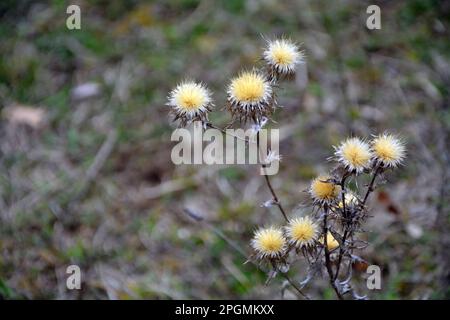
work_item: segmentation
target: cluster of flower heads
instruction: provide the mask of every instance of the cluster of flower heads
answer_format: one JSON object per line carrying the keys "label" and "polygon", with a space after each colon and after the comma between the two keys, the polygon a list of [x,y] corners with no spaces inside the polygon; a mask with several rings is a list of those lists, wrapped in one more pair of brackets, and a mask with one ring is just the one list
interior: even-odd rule
{"label": "cluster of flower heads", "polygon": [[369,170],[376,166],[381,166],[385,168],[396,168],[404,159],[406,154],[404,144],[399,138],[392,134],[384,133],[383,134],[376,136],[370,141],[368,142],[362,139],[355,137],[350,138],[341,143],[339,146],[335,147],[335,159],[344,166],[349,172],[358,174],[366,170]]}
{"label": "cluster of flower heads", "polygon": [[[334,155],[331,159],[336,160],[344,170],[346,175],[357,175],[364,172],[368,173],[377,170],[383,170],[396,167],[402,163],[406,155],[406,150],[403,142],[393,134],[385,133],[374,137],[368,142],[357,137],[352,137],[347,139],[334,147],[335,151]],[[322,175],[312,180],[309,190],[309,192],[313,200],[314,204],[337,204],[340,208],[344,207],[341,194],[342,193],[341,186],[336,183],[336,178],[329,175]],[[344,195],[346,206],[353,206],[359,203],[357,196],[351,191],[347,191]]]}
{"label": "cluster of flower heads", "polygon": [[[340,164],[329,174],[320,175],[312,180],[308,191],[314,206],[319,214],[313,213],[288,219],[279,203],[280,210],[287,222],[283,227],[270,226],[256,230],[250,244],[258,260],[271,262],[274,267],[278,268],[278,263],[288,264],[288,259],[290,252],[301,253],[306,257],[310,256],[320,263],[324,260],[331,283],[340,298],[349,288],[346,280],[339,284],[338,277],[344,251],[350,259],[354,259],[352,253],[355,232],[361,232],[360,224],[366,216],[365,203],[377,175],[388,169],[395,168],[402,163],[406,155],[405,147],[402,141],[394,135],[387,133],[373,137],[370,141],[356,137],[349,138],[334,147],[334,156],[330,158]],[[252,121],[256,128],[263,126],[272,115],[277,106],[275,95],[275,89],[279,80],[292,78],[298,64],[304,63],[304,56],[298,45],[286,38],[268,41],[261,56],[266,66],[261,69],[244,70],[231,79],[226,89],[227,95],[226,109],[231,113],[232,121],[238,120],[242,122]],[[167,104],[171,109],[175,121],[184,126],[194,121],[201,121],[205,127],[209,124],[208,113],[212,111],[214,104],[212,93],[205,84],[193,81],[184,81],[169,93]],[[356,177],[364,173],[372,174],[372,179],[363,198],[359,198],[359,190],[348,190],[344,184],[348,177]],[[338,256],[335,275],[330,264],[331,258],[330,253]],[[266,158],[266,162],[281,158],[270,152]],[[269,206],[277,202],[276,197],[263,205]],[[348,289],[339,289],[335,283]]]}
{"label": "cluster of flower heads", "polygon": [[255,231],[251,244],[259,259],[263,259],[267,258],[272,259],[278,259],[284,256],[292,247],[301,248],[309,248],[315,244],[318,240],[319,232],[319,226],[312,218],[308,216],[298,217],[291,220],[289,222],[284,228],[280,228],[272,226],[267,228],[261,228]]}
{"label": "cluster of flower heads", "polygon": [[[311,215],[291,219],[284,228],[272,227],[258,229],[255,233],[251,243],[258,259],[264,259],[275,260],[284,259],[293,248],[312,250],[317,247],[326,245],[329,252],[336,250],[341,245],[329,230],[324,240],[324,234],[319,227],[321,223]],[[397,167],[404,160],[406,153],[405,147],[402,141],[394,135],[388,133],[384,133],[375,137],[369,142],[356,137],[349,138],[338,145],[335,149],[334,159],[339,163],[339,167],[345,170],[336,170],[347,176],[358,175],[364,172],[372,172]],[[309,189],[313,205],[322,208],[326,207],[335,212],[362,210],[362,202],[354,191],[346,190],[344,193],[336,175],[331,174],[327,175],[320,175],[312,180]]]}
{"label": "cluster of flower heads", "polygon": [[[244,122],[250,120],[258,124],[271,116],[277,105],[273,88],[279,79],[288,78],[295,74],[296,65],[303,63],[304,56],[298,45],[287,39],[282,38],[272,41],[268,41],[263,53],[263,60],[266,64],[266,68],[262,71],[257,69],[242,71],[229,82],[227,89],[227,110],[231,113],[233,120]],[[175,121],[179,120],[180,125],[184,126],[194,121],[208,122],[208,114],[212,109],[214,105],[211,91],[202,83],[191,81],[184,81],[169,93],[167,104],[171,109]]]}
{"label": "cluster of flower heads", "polygon": [[[291,249],[298,249],[311,250],[318,246],[323,246],[324,240],[320,232],[319,223],[312,217],[307,215],[294,218],[288,221],[287,225],[281,228],[273,226],[265,228],[261,228],[255,231],[253,239],[251,241],[251,245],[255,251],[257,259],[268,259],[274,261],[284,258],[288,254]],[[327,239],[327,247],[330,252],[339,247],[338,241],[334,238],[332,234],[328,232]]]}

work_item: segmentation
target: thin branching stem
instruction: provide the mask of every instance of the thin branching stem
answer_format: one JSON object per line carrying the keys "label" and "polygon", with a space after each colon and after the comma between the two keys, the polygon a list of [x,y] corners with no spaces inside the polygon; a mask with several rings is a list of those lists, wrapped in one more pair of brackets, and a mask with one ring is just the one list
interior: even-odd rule
{"label": "thin branching stem", "polygon": [[334,275],[334,280],[337,280],[339,275],[341,263],[342,263],[342,258],[344,253],[345,247],[344,249],[345,243],[348,235],[348,231],[347,224],[344,228],[344,232],[343,234],[341,246],[340,246],[338,259],[335,276]]}
{"label": "thin branching stem", "polygon": [[303,297],[308,300],[310,300],[309,296],[304,293],[288,275],[288,274],[283,272],[279,269],[274,261],[272,261],[271,264],[275,271],[281,274],[296,291]]}
{"label": "thin branching stem", "polygon": [[295,290],[303,297],[308,300],[310,300],[309,296],[302,292],[302,291],[295,283],[287,274],[279,272],[281,273],[281,274]]}
{"label": "thin branching stem", "polygon": [[[286,222],[290,221],[289,220],[285,211],[271,183],[269,176],[266,174],[264,174],[265,180],[273,198],[274,203],[278,208]],[[259,130],[256,135],[257,139],[257,148],[261,159],[261,155],[259,147],[260,147],[260,139]],[[265,170],[265,166],[266,165],[262,164],[262,168]],[[265,171],[263,172],[266,173]]]}
{"label": "thin branching stem", "polygon": [[370,183],[368,187],[364,198],[362,203],[363,207],[365,205],[370,194],[370,193],[374,191],[374,186],[377,175],[380,173],[382,168],[381,165],[377,165],[375,171],[373,175]]}
{"label": "thin branching stem", "polygon": [[253,143],[255,142],[247,138],[242,138],[236,135],[232,134],[225,129],[217,126],[209,122],[206,122],[205,125],[210,128],[215,129],[216,129],[222,132],[223,134],[228,135],[239,140],[244,141],[248,144],[249,143]]}
{"label": "thin branching stem", "polygon": [[343,298],[339,290],[336,285],[334,278],[332,269],[331,264],[330,253],[328,249],[327,237],[328,231],[327,221],[328,211],[328,206],[326,203],[324,206],[323,231],[323,240],[325,255],[325,263],[326,267],[329,277],[330,283],[336,294],[339,300],[343,300]]}
{"label": "thin branching stem", "polygon": [[283,207],[279,200],[278,195],[277,197],[276,193],[273,188],[268,175],[264,175],[266,183],[273,197],[273,200],[275,204],[278,208],[286,222],[290,221],[289,220]]}
{"label": "thin branching stem", "polygon": [[348,176],[346,172],[342,178],[340,184],[342,191],[343,214],[344,227],[344,231],[342,239],[340,248],[339,249],[339,255],[335,274],[334,279],[335,280],[338,278],[344,250],[346,239],[348,235],[348,225],[347,221],[348,217],[346,207],[345,195],[346,191],[345,187],[345,183]]}

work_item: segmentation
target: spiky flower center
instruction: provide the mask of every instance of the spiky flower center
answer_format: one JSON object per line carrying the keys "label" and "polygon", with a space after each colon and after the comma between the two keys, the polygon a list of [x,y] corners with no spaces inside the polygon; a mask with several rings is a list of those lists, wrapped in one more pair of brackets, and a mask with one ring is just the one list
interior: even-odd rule
{"label": "spiky flower center", "polygon": [[283,249],[285,244],[285,239],[282,233],[282,231],[274,228],[269,228],[267,229],[263,229],[256,232],[254,239],[254,248],[264,254],[268,254],[271,255],[280,253]]}
{"label": "spiky flower center", "polygon": [[280,45],[277,45],[273,50],[273,56],[276,63],[283,65],[287,65],[291,64],[294,60],[294,57],[292,52],[286,48]]}
{"label": "spiky flower center", "polygon": [[263,55],[265,60],[271,65],[277,68],[278,71],[293,71],[294,65],[301,61],[302,55],[299,51],[298,46],[289,40],[285,39],[280,39],[273,41],[269,41],[267,49]]}
{"label": "spiky flower center", "polygon": [[203,107],[207,99],[207,95],[204,89],[199,85],[195,83],[187,83],[181,85],[177,90],[174,95],[174,97],[176,104],[179,108],[184,109],[189,111],[193,111]]}
{"label": "spiky flower center", "polygon": [[399,149],[397,145],[395,143],[390,137],[384,136],[385,137],[380,137],[374,140],[373,147],[376,156],[382,160],[387,161],[394,161],[399,159],[400,157]]}
{"label": "spiky flower center", "polygon": [[328,181],[331,178],[328,176],[319,176],[318,178],[314,179],[311,186],[311,190],[313,197],[323,200],[330,200],[335,199],[338,195],[340,191],[340,186]]}
{"label": "spiky flower center", "polygon": [[356,167],[365,166],[370,159],[370,152],[359,144],[350,141],[343,146],[342,150],[342,154],[343,158],[349,162],[351,164]]}
{"label": "spiky flower center", "polygon": [[230,86],[232,95],[234,96],[237,101],[248,102],[257,102],[263,99],[265,95],[267,84],[264,78],[260,75],[254,72],[246,72],[233,79]]}
{"label": "spiky flower center", "polygon": [[299,219],[294,221],[293,221],[290,226],[291,231],[291,235],[294,241],[295,240],[306,242],[311,240],[315,237],[316,231],[316,226],[308,219]]}

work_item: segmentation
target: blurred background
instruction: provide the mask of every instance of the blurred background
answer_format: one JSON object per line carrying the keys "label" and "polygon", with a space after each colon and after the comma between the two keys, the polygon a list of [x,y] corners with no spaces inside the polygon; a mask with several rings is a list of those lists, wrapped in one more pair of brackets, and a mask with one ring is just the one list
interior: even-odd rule
{"label": "blurred background", "polygon": [[[293,82],[285,83],[279,91],[280,108],[269,127],[280,128],[282,160],[279,173],[271,179],[291,215],[308,196],[304,191],[315,175],[332,168],[326,158],[333,153],[332,146],[353,133],[365,137],[387,130],[401,135],[407,143],[408,157],[405,166],[387,175],[387,183],[375,191],[370,202],[373,216],[365,227],[370,245],[360,256],[382,268],[382,290],[368,291],[364,286],[364,266],[355,267],[355,284],[372,299],[450,299],[449,176],[450,1],[424,0],[398,1],[316,0],[304,1],[248,0],[194,0],[142,1],[132,0],[52,1],[2,0],[0,6],[0,298],[51,299],[119,299],[294,298],[278,278],[265,287],[266,275],[250,264],[244,264],[254,227],[282,221],[276,209],[260,207],[270,196],[256,166],[173,165],[170,159],[172,125],[167,114],[166,99],[168,91],[185,77],[205,81],[215,92],[216,110],[211,117],[216,124],[226,124],[230,117],[217,109],[225,103],[227,82],[242,69],[256,65],[266,38],[284,35],[302,44],[307,61]],[[66,290],[66,266],[73,264],[80,266],[82,273],[82,290]],[[366,29],[366,7],[371,4],[380,5],[382,30]],[[317,279],[305,290],[313,297],[323,299],[335,298],[325,281]],[[67,5],[78,4],[81,9],[81,30],[66,29]],[[305,276],[305,266],[300,263],[293,276],[300,281]],[[184,213],[186,207],[203,218],[198,222]]]}

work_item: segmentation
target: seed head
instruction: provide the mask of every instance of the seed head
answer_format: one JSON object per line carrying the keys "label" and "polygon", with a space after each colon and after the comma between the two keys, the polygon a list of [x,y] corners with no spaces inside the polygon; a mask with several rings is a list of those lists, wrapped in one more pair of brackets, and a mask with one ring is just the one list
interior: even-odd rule
{"label": "seed head", "polygon": [[272,73],[279,76],[287,76],[291,75],[295,72],[295,68],[297,64],[303,63],[304,55],[299,49],[298,45],[291,41],[287,39],[279,39],[272,41],[268,41],[267,46],[262,56],[269,66]]}
{"label": "seed head", "polygon": [[361,139],[354,137],[355,138],[350,138],[343,142],[337,147],[335,147],[335,155],[338,161],[344,165],[346,169],[351,172],[360,173],[365,169],[370,167],[370,162],[372,154],[369,145]]}
{"label": "seed head", "polygon": [[286,233],[290,242],[298,247],[308,247],[312,245],[317,238],[319,233],[318,226],[309,216],[304,217],[296,218],[290,220],[286,229]]}
{"label": "seed head", "polygon": [[190,81],[186,81],[181,83],[177,86],[169,93],[167,105],[172,108],[171,112],[175,115],[175,121],[179,119],[182,127],[189,123],[196,120],[207,121],[207,113],[211,111],[213,104],[210,91],[201,83]]}
{"label": "seed head", "polygon": [[234,118],[238,118],[245,121],[249,118],[254,120],[256,123],[260,123],[263,118],[270,116],[273,111],[275,104],[272,87],[266,77],[257,71],[244,71],[238,76],[232,79],[228,87],[228,98],[229,104],[228,108],[232,114]]}
{"label": "seed head", "polygon": [[375,137],[371,142],[372,152],[373,150],[373,156],[376,162],[386,167],[390,167],[394,168],[398,166],[405,159],[406,153],[405,146],[403,142],[392,134],[385,133]]}
{"label": "seed head", "polygon": [[286,240],[281,229],[274,227],[270,227],[268,228],[262,228],[256,231],[253,238],[251,242],[252,247],[257,252],[259,259],[270,258],[277,258],[283,255],[286,248]]}
{"label": "seed head", "polygon": [[340,194],[341,188],[340,186],[330,181],[331,177],[326,175],[322,175],[312,180],[309,192],[315,202],[321,204],[334,202]]}

